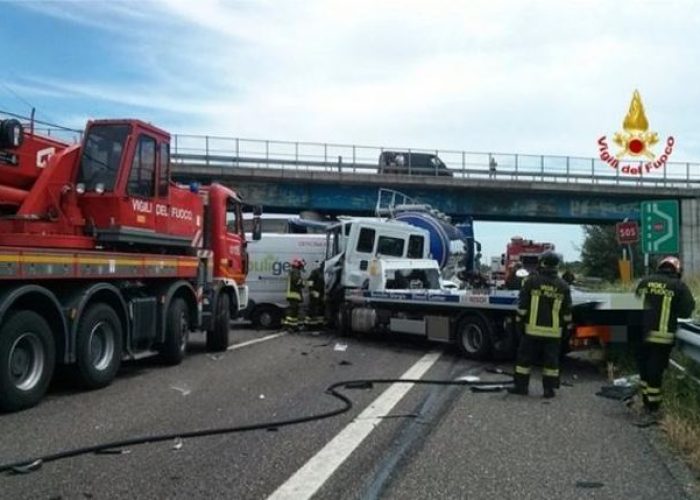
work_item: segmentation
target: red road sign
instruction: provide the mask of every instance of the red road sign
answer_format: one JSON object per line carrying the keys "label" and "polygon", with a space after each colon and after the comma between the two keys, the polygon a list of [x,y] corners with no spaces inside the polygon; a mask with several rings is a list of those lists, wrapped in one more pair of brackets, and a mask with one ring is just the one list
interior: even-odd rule
{"label": "red road sign", "polygon": [[639,241],[639,229],[638,225],[636,221],[627,221],[629,222],[616,223],[616,236],[619,244],[631,244],[635,243]]}

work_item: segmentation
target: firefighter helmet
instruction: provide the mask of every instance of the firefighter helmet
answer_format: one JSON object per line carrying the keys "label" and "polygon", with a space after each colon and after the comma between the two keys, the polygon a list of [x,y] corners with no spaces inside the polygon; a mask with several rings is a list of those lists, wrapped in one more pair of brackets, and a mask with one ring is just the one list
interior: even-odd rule
{"label": "firefighter helmet", "polygon": [[668,256],[661,259],[657,265],[657,270],[662,271],[666,270],[674,272],[680,275],[681,271],[681,261],[676,257],[672,256]]}
{"label": "firefighter helmet", "polygon": [[305,265],[303,259],[294,259],[292,262],[291,267],[294,268],[299,269],[303,269]]}
{"label": "firefighter helmet", "polygon": [[559,255],[552,251],[545,251],[540,257],[539,262],[541,266],[548,268],[555,268],[559,265],[560,261]]}

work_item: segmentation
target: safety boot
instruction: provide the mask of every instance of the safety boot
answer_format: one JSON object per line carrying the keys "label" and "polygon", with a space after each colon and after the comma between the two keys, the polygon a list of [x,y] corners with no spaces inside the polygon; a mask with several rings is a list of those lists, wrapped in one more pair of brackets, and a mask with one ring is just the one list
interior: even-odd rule
{"label": "safety boot", "polygon": [[512,394],[527,396],[529,392],[529,376],[527,375],[516,373],[514,376],[514,386],[506,390]]}

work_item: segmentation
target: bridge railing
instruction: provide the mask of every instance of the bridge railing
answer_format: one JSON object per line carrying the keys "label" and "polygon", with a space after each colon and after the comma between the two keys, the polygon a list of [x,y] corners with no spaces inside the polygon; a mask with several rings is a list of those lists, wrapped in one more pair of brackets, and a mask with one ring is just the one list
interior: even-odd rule
{"label": "bridge railing", "polygon": [[279,141],[192,135],[174,135],[171,144],[174,159],[189,166],[274,168],[284,170],[375,174],[380,173],[379,157],[382,152],[425,153],[439,157],[445,167],[416,168],[408,163],[399,168],[402,174],[414,176],[440,176],[449,175],[456,178],[505,180],[586,184],[637,185],[667,187],[685,187],[700,188],[700,164],[671,162],[660,168],[645,168],[646,161],[621,161],[620,165],[637,169],[637,173],[623,172],[596,158],[498,153],[484,153],[449,150],[435,150],[303,142]]}

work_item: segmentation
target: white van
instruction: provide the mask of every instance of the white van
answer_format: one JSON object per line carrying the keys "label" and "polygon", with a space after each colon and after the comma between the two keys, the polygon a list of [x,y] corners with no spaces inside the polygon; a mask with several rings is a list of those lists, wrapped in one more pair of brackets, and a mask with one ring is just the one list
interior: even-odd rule
{"label": "white van", "polygon": [[[249,305],[244,314],[256,326],[263,328],[278,328],[286,307],[286,292],[288,271],[294,259],[303,259],[306,263],[304,277],[323,262],[326,252],[326,234],[287,234],[263,233],[260,240],[248,242],[247,249],[249,256],[249,270],[247,278],[249,293]],[[308,296],[305,290],[304,297],[306,303]]]}

